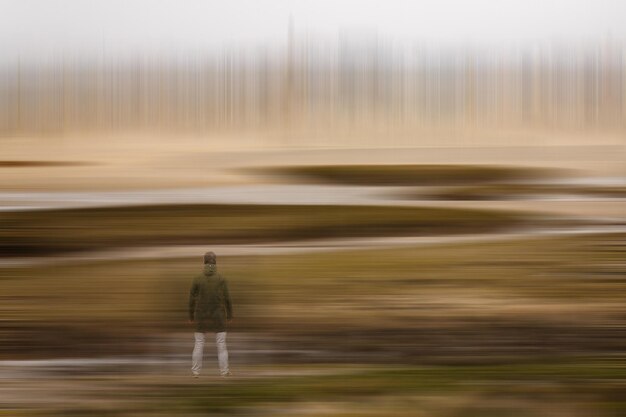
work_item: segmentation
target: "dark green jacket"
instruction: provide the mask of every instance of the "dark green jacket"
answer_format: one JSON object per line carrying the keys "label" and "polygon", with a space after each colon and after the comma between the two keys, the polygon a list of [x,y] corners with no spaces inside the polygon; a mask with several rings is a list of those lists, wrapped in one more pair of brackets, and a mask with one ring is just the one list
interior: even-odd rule
{"label": "dark green jacket", "polygon": [[209,264],[205,266],[203,273],[194,278],[190,291],[189,304],[189,319],[195,323],[197,332],[221,332],[226,331],[226,322],[232,318],[232,307],[227,285],[226,280],[219,275],[216,270],[216,265]]}

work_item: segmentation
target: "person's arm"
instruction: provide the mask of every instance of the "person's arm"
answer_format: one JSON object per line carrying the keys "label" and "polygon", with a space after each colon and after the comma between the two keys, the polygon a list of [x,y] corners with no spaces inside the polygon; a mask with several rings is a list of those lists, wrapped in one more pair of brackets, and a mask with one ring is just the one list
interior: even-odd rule
{"label": "person's arm", "polygon": [[231,320],[233,318],[232,305],[231,299],[229,294],[228,287],[226,280],[223,280],[223,286],[222,284],[226,311],[226,316],[227,320]]}
{"label": "person's arm", "polygon": [[194,315],[197,298],[198,287],[196,281],[194,280],[191,287],[190,291],[189,300],[189,320],[193,322],[194,320]]}

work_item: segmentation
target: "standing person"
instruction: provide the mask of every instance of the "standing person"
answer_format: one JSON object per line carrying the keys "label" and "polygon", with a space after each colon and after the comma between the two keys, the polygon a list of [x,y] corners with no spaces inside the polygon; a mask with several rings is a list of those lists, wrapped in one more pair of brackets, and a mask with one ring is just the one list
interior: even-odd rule
{"label": "standing person", "polygon": [[230,375],[226,342],[226,324],[232,320],[232,308],[226,280],[217,272],[215,252],[207,252],[204,256],[204,268],[203,273],[195,277],[191,287],[189,301],[189,321],[195,325],[195,344],[192,356],[192,376],[198,377],[202,368],[203,352],[206,332],[214,332],[216,336],[216,342],[220,375],[225,377]]}

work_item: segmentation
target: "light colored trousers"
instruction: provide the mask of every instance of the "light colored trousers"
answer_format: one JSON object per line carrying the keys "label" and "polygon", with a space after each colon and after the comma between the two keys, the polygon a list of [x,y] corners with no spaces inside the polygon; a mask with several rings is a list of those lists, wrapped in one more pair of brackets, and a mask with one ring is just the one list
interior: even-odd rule
{"label": "light colored trousers", "polygon": [[[195,332],[194,335],[195,343],[192,355],[192,366],[191,370],[194,375],[198,375],[200,373],[202,366],[204,345],[205,341],[205,333],[199,332]],[[226,375],[229,373],[228,354],[226,343],[226,332],[216,333],[216,341],[218,361],[221,375]]]}

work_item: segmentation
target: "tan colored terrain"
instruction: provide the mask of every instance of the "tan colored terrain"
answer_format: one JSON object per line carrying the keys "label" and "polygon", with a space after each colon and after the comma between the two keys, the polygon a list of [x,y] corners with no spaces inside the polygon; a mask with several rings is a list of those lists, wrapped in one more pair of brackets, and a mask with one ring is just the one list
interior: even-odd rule
{"label": "tan colored terrain", "polygon": [[[626,172],[624,138],[617,134],[594,137],[589,135],[556,133],[512,133],[508,134],[442,131],[423,131],[410,134],[378,133],[349,134],[316,132],[298,133],[226,133],[203,137],[134,134],[96,135],[90,134],[61,137],[7,137],[0,139],[0,161],[23,161],[23,166],[0,166],[0,191],[122,190],[212,186],[256,183],[264,180],[237,171],[238,168],[302,164],[439,163],[491,164],[563,168],[581,170],[583,176],[623,176]],[[27,166],[29,162],[68,162],[73,164],[52,166]]]}

